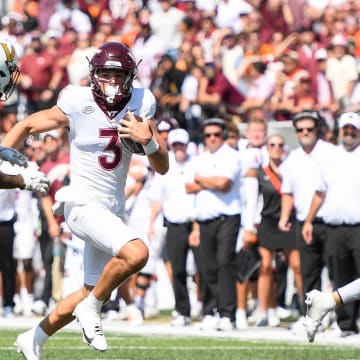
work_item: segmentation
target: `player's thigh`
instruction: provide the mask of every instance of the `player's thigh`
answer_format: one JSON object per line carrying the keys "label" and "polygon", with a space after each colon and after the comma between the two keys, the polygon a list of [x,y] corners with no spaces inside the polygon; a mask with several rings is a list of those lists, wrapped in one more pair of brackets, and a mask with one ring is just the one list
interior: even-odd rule
{"label": "player's thigh", "polygon": [[67,224],[72,232],[87,243],[111,255],[117,254],[122,247],[128,242],[139,237],[117,216],[113,214],[110,210],[101,204],[95,203],[81,205],[65,204],[65,217]]}
{"label": "player's thigh", "polygon": [[106,264],[112,257],[112,255],[101,250],[89,243],[86,243],[84,250],[84,282],[86,285],[95,286]]}

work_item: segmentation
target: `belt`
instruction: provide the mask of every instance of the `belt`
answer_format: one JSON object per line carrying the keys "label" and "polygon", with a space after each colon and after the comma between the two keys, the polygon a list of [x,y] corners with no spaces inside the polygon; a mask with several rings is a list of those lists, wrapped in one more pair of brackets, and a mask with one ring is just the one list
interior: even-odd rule
{"label": "belt", "polygon": [[200,224],[207,224],[219,221],[223,221],[227,218],[231,217],[232,216],[239,216],[239,214],[229,215],[225,215],[224,214],[217,216],[217,217],[205,220],[195,220]]}
{"label": "belt", "polygon": [[167,226],[169,225],[174,226],[183,226],[187,227],[192,225],[192,222],[190,221],[181,223],[177,223],[171,222],[166,219],[164,219],[164,225]]}
{"label": "belt", "polygon": [[349,224],[351,223],[346,223],[342,222],[344,223],[334,224],[330,224],[329,222],[328,226],[333,227],[341,227],[339,226],[346,227],[353,227],[360,226],[360,223],[355,223]]}
{"label": "belt", "polygon": [[324,224],[324,222],[323,218],[319,217],[315,217],[313,221],[313,224]]}

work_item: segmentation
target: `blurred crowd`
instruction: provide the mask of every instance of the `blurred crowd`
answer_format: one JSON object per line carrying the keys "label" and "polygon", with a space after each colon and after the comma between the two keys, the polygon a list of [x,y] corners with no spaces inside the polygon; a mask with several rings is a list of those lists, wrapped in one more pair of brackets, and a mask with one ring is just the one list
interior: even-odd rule
{"label": "blurred crowd", "polygon": [[[122,42],[130,48],[138,64],[138,70],[134,85],[151,89],[157,100],[156,122],[158,130],[165,138],[174,157],[174,164],[186,162],[188,157],[202,157],[218,137],[241,155],[241,168],[233,164],[233,174],[224,166],[218,176],[238,177],[241,198],[236,209],[229,209],[229,215],[241,214],[241,222],[232,224],[237,234],[221,234],[232,239],[228,249],[240,250],[249,240],[260,221],[247,219],[244,210],[251,212],[245,179],[250,176],[248,170],[267,164],[272,155],[275,164],[277,160],[272,147],[282,146],[281,161],[287,156],[286,139],[280,136],[267,138],[268,122],[290,121],[298,114],[308,111],[318,130],[316,140],[338,144],[339,116],[344,113],[360,111],[360,1],[356,0],[120,0],[11,0],[7,14],[2,14],[0,36],[11,40],[16,46],[21,72],[16,90],[0,110],[0,138],[27,115],[54,105],[62,88],[69,84],[89,86],[88,61],[100,45],[110,41]],[[261,253],[263,263],[259,275],[236,284],[236,288],[225,287],[227,272],[235,276],[235,272],[224,265],[224,271],[200,263],[196,249],[199,245],[193,220],[199,220],[201,237],[210,237],[209,220],[221,216],[215,211],[214,217],[195,218],[179,197],[172,199],[169,186],[152,174],[142,158],[135,156],[131,165],[127,187],[128,224],[136,228],[143,227],[144,238],[150,241],[151,257],[146,268],[116,291],[102,311],[110,318],[119,318],[119,313],[134,324],[140,324],[146,318],[158,313],[156,295],[156,263],[163,261],[174,290],[174,326],[190,325],[191,319],[206,315],[202,320],[203,329],[212,328],[214,302],[210,277],[217,272],[223,286],[220,306],[224,311],[215,327],[225,331],[230,329],[234,322],[239,329],[245,329],[251,321],[258,326],[279,326],[282,319],[304,314],[299,252],[291,255],[296,246],[271,249],[271,253]],[[13,212],[14,261],[7,271],[17,276],[13,283],[6,282],[3,297],[3,316],[10,317],[16,315],[44,315],[60,298],[82,284],[82,242],[72,236],[62,218],[51,213],[56,191],[70,183],[68,138],[65,129],[25,140],[22,151],[49,177],[51,184],[49,194],[41,197],[26,191],[0,190],[0,204]],[[194,242],[182,247],[169,246],[167,235],[171,228],[177,237],[185,235]],[[196,169],[205,176],[195,177],[194,183],[205,183],[204,177],[212,171],[202,168],[201,160]],[[266,299],[258,297],[257,282],[260,278],[260,289],[267,289]],[[192,172],[182,165],[177,168],[179,177]],[[40,266],[32,260],[38,247],[41,251]],[[216,255],[215,260],[227,262],[229,258],[225,253]],[[239,124],[247,124],[248,130],[242,135],[239,131]],[[360,120],[349,124],[360,131]],[[325,283],[329,284],[333,277],[325,272]],[[285,295],[287,286],[293,295],[289,301]],[[220,185],[219,191],[227,193],[226,183]],[[177,184],[173,173],[168,184]],[[236,303],[236,317],[231,302],[232,297]],[[230,160],[225,155],[220,161],[225,163]],[[205,199],[203,208],[212,204]],[[182,185],[192,182],[186,177]],[[181,217],[170,210],[175,207]],[[289,281],[287,273],[294,274]]]}

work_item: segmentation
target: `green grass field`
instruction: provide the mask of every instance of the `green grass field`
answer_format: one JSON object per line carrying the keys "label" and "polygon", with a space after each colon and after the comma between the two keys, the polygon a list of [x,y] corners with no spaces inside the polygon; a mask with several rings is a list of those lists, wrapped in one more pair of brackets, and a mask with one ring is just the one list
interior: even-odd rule
{"label": "green grass field", "polygon": [[[351,360],[360,359],[360,347],[354,347],[349,345],[339,346],[323,346],[315,344],[298,343],[282,341],[275,342],[271,341],[242,341],[238,339],[222,339],[190,337],[186,338],[166,336],[141,336],[107,333],[107,338],[109,349],[103,353],[95,351],[83,343],[79,332],[63,331],[48,340],[44,350],[42,360],[98,360],[102,359],[123,360],[258,360]],[[18,333],[23,331],[0,329],[0,360],[8,360],[23,359],[22,355],[16,352],[13,343]]]}

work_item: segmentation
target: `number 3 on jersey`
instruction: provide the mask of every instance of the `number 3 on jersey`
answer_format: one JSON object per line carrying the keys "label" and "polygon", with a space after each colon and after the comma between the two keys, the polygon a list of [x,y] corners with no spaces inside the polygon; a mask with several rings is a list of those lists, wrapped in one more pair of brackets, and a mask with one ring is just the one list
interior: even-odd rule
{"label": "number 3 on jersey", "polygon": [[117,130],[112,128],[104,128],[99,130],[99,136],[102,138],[109,138],[109,141],[105,147],[103,151],[111,152],[114,156],[104,155],[99,156],[99,163],[105,170],[110,171],[116,168],[119,164],[122,158],[122,152],[121,147],[119,143],[119,138]]}

